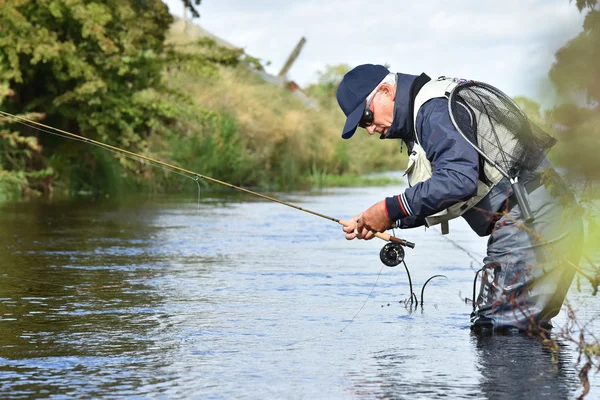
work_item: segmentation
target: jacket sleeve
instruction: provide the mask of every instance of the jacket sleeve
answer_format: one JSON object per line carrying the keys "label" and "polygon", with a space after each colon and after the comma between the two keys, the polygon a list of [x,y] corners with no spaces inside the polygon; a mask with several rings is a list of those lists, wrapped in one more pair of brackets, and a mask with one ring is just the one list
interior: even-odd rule
{"label": "jacket sleeve", "polygon": [[425,225],[425,218],[423,217],[411,216],[407,216],[396,221],[396,227],[400,229],[407,229],[419,227]]}
{"label": "jacket sleeve", "polygon": [[416,124],[420,133],[421,143],[432,166],[432,177],[409,188],[402,194],[386,198],[386,206],[389,216],[393,221],[402,220],[407,217],[419,217],[415,219],[407,220],[405,224],[399,221],[398,226],[411,227],[411,222],[416,223],[421,222],[426,217],[434,214],[450,206],[473,196],[477,193],[477,184],[479,172],[479,160],[477,151],[470,144],[456,129],[450,119],[446,99],[433,99],[422,106]]}

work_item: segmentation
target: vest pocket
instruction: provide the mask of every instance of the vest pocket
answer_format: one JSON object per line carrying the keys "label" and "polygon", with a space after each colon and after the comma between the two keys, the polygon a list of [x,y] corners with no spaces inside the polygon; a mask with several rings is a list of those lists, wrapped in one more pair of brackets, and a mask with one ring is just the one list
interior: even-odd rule
{"label": "vest pocket", "polygon": [[426,156],[426,154],[422,147],[417,144],[415,144],[412,151],[409,156],[409,162],[406,171],[405,175],[408,175],[408,182],[411,187],[415,185],[420,182],[428,180],[432,175],[431,165],[429,161]]}
{"label": "vest pocket", "polygon": [[410,153],[408,163],[404,173],[403,176],[405,176],[409,174],[413,171],[416,161],[417,156],[415,151],[414,151]]}

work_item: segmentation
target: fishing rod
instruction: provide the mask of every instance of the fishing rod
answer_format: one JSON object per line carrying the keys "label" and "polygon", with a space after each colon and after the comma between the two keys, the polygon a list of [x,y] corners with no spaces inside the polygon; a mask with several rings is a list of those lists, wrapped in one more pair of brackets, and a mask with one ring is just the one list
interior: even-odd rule
{"label": "fishing rod", "polygon": [[[5,112],[0,109],[0,115],[6,119],[11,119],[23,125],[45,132],[58,135],[57,132],[69,138],[87,143],[151,163],[195,178],[195,180],[201,179],[224,186],[274,202],[320,217],[337,223],[346,227],[351,226],[349,222],[337,219],[263,194],[216,179],[173,165],[157,160],[126,150],[97,141],[34,121]],[[415,243],[394,236],[384,232],[379,232],[374,235],[378,238],[388,242],[380,254],[380,258],[386,265],[391,266],[398,265],[404,258],[404,251],[401,246],[415,248]]]}

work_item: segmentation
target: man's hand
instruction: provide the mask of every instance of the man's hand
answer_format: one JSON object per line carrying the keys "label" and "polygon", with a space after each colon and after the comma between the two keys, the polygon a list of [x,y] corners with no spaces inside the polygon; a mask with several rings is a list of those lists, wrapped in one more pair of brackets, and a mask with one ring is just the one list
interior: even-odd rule
{"label": "man's hand", "polygon": [[351,240],[355,238],[369,240],[375,237],[375,232],[383,232],[392,227],[393,223],[388,217],[385,208],[385,201],[378,202],[361,214],[354,217],[349,221],[340,221],[344,225],[343,230],[346,234],[345,236],[347,240]]}

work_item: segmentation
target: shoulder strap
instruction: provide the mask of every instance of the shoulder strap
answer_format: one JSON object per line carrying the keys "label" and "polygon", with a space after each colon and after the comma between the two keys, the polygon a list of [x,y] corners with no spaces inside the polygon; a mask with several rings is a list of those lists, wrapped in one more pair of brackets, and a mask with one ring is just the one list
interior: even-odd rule
{"label": "shoulder strap", "polygon": [[442,77],[438,78],[439,79],[429,81],[421,88],[416,97],[414,102],[413,123],[416,142],[420,144],[419,137],[416,126],[416,121],[418,113],[422,105],[434,98],[448,98],[453,89],[457,84],[456,80],[451,78]]}

